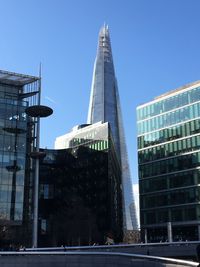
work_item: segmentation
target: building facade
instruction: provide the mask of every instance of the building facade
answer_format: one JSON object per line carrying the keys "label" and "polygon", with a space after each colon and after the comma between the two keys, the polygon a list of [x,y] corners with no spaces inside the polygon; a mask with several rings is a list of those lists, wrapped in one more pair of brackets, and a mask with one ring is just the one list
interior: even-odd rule
{"label": "building facade", "polygon": [[139,106],[137,110],[138,140],[139,183],[140,197],[140,214],[142,237],[150,242],[155,242],[166,241],[168,237],[167,232],[167,223],[171,223],[173,241],[186,240],[200,240],[200,139],[200,82],[198,81],[157,97],[152,101]]}
{"label": "building facade", "polygon": [[131,178],[128,160],[127,151],[124,132],[119,98],[118,89],[114,68],[110,39],[109,33],[108,26],[103,26],[100,31],[99,35],[99,39],[96,58],[94,66],[93,76],[92,83],[88,116],[87,122],[90,124],[98,122],[98,121],[109,122],[111,129],[116,150],[121,165],[122,171],[123,202],[123,209],[124,231],[129,230],[138,230],[138,225],[132,188]]}
{"label": "building facade", "polygon": [[83,125],[74,127],[72,132],[56,140],[56,147],[61,146],[65,146],[69,149],[45,150],[46,156],[40,160],[40,183],[39,216],[40,220],[39,225],[39,246],[84,245],[101,244],[105,244],[107,237],[112,238],[117,243],[122,242],[123,237],[122,214],[121,169],[116,154],[111,135],[110,127],[108,123],[97,123],[93,125]]}
{"label": "building facade", "polygon": [[13,245],[18,245],[22,244],[31,245],[32,231],[32,200],[31,196],[32,186],[32,167],[33,163],[30,157],[27,156],[33,147],[34,137],[33,139],[34,126],[33,122],[26,114],[27,107],[33,105],[35,101],[38,88],[38,84],[39,78],[5,71],[0,71],[0,247],[7,247]]}

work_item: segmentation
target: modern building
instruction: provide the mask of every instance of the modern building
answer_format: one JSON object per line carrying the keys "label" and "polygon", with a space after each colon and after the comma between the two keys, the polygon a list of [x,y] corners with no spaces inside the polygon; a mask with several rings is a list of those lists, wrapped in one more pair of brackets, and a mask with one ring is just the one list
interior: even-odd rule
{"label": "modern building", "polygon": [[84,245],[101,244],[105,244],[107,237],[112,238],[117,243],[122,242],[123,236],[122,203],[121,176],[121,171],[114,147],[109,124],[100,122],[92,125],[80,125],[73,128],[72,132],[56,139],[56,147],[68,147],[68,149],[44,150],[46,156],[40,160],[39,221],[39,246]]}
{"label": "modern building", "polygon": [[139,106],[137,110],[138,138],[139,183],[140,193],[140,207],[141,229],[143,234],[143,238],[149,242],[166,241],[168,237],[167,232],[167,225],[171,225],[168,230],[172,230],[172,235],[173,241],[184,240],[200,240],[200,81],[198,81],[169,92],[156,98],[152,101]]}
{"label": "modern building", "polygon": [[123,212],[124,230],[137,230],[138,226],[135,208],[135,204],[133,198],[132,186],[125,139],[120,104],[117,83],[114,68],[111,46],[109,33],[108,26],[104,25],[101,29],[99,35],[99,39],[96,58],[94,66],[93,78],[92,83],[90,100],[87,123],[92,124],[98,122],[98,121],[109,122],[111,129],[113,137],[115,147],[122,170],[122,177],[123,199]]}
{"label": "modern building", "polygon": [[100,122],[91,125],[85,124],[74,127],[72,132],[63,137],[57,138],[57,144],[69,148],[61,150],[49,150],[39,149],[39,122],[41,117],[49,116],[53,111],[48,107],[40,105],[41,78],[8,72],[0,71],[0,194],[0,248],[26,246],[47,246],[72,245],[105,244],[107,238],[118,243],[123,241],[122,187],[121,167],[114,143],[110,126],[108,122],[104,123]]}
{"label": "modern building", "polygon": [[24,75],[0,70],[0,75],[0,247],[5,247],[13,244],[17,245],[22,244],[31,245],[32,235],[32,198],[33,178],[32,173],[33,161],[29,156],[34,146],[34,133],[35,125],[33,120],[27,116],[26,111],[27,108],[35,104],[37,100],[37,95],[39,88],[39,77]]}

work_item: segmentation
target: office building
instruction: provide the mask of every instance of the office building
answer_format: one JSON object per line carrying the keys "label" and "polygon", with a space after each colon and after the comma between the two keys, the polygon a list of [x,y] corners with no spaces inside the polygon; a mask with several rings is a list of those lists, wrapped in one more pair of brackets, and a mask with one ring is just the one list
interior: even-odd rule
{"label": "office building", "polygon": [[139,183],[140,193],[140,209],[141,227],[143,238],[151,242],[167,241],[168,237],[167,233],[167,224],[172,226],[168,228],[172,230],[172,237],[173,241],[186,240],[200,240],[200,138],[200,82],[198,81],[162,95],[156,98],[152,101],[139,106],[137,110],[138,138]]}
{"label": "office building", "polygon": [[105,244],[107,236],[111,238],[117,243],[122,242],[123,238],[122,202],[121,179],[121,171],[113,143],[109,124],[100,122],[92,125],[80,125],[73,128],[72,132],[56,139],[56,147],[69,147],[66,149],[48,150],[44,150],[46,155],[40,162],[39,219],[39,246],[84,245],[101,244]]}
{"label": "office building", "polygon": [[34,105],[37,100],[37,95],[39,88],[39,78],[31,76],[14,73],[0,70],[0,75],[0,247],[7,247],[12,244],[16,245],[22,244],[31,245],[32,231],[32,203],[31,194],[33,185],[32,184],[32,172],[33,160],[28,156],[34,146],[34,134],[33,134],[35,125],[33,120],[27,116],[26,109],[30,106]]}
{"label": "office building", "polygon": [[87,123],[92,124],[98,122],[98,121],[109,122],[111,129],[114,143],[115,147],[122,170],[122,177],[123,199],[123,211],[124,231],[129,230],[138,230],[138,225],[136,216],[135,205],[133,198],[133,194],[132,187],[131,178],[128,160],[126,145],[124,132],[121,111],[117,83],[114,68],[111,46],[109,33],[108,26],[104,25],[101,29],[99,35],[99,39],[96,58],[94,68],[91,91],[90,101],[88,114],[88,118]]}

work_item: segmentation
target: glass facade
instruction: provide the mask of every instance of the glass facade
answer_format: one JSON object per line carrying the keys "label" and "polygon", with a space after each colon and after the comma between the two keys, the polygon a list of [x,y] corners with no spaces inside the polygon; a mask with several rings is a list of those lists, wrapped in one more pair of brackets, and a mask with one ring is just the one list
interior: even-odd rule
{"label": "glass facade", "polygon": [[130,171],[123,125],[118,88],[115,73],[111,47],[110,36],[108,26],[104,25],[101,29],[99,35],[99,39],[96,60],[95,60],[92,83],[91,90],[90,101],[88,113],[88,123],[92,124],[101,121],[105,122],[109,122],[111,129],[116,150],[119,161],[121,162],[123,187],[123,205],[124,227],[124,231],[129,230],[138,230],[138,224],[132,188],[131,176]]}
{"label": "glass facade", "polygon": [[87,124],[75,126],[70,133],[64,135],[56,138],[55,145],[55,149],[60,149],[76,147],[80,145],[85,145],[90,147],[91,149],[100,151],[103,150],[108,149],[108,131],[103,129],[109,128],[108,123],[104,123],[100,122],[90,125],[92,124]]}
{"label": "glass facade", "polygon": [[138,138],[138,154],[139,172],[141,229],[143,234],[143,239],[146,231],[148,240],[151,242],[163,241],[167,240],[167,222],[172,222],[173,240],[200,240],[199,226],[200,222],[200,118],[200,84],[197,82],[166,94],[149,103],[137,107]]}
{"label": "glass facade", "polygon": [[[23,208],[24,180],[25,173],[26,139],[26,129],[27,125],[25,111],[27,104],[25,101],[18,101],[17,98],[19,88],[14,86],[10,86],[0,85],[0,93],[1,97],[0,106],[0,165],[1,163],[0,172],[0,219],[3,220],[22,221]],[[9,93],[10,99],[5,99]]]}
{"label": "glass facade", "polygon": [[105,244],[106,237],[111,235],[116,242],[121,242],[123,238],[122,225],[122,203],[121,180],[121,172],[119,164],[110,134],[108,123],[92,125],[71,133],[71,137],[69,138],[70,148],[59,150],[45,150],[46,156],[40,163],[40,179],[39,222],[39,246],[84,245],[101,244]]}
{"label": "glass facade", "polygon": [[157,115],[159,115],[166,112],[169,112],[175,109],[200,101],[200,87],[196,85],[196,87],[191,89],[186,92],[179,93],[175,95],[170,97],[171,96],[168,97],[164,100],[158,101],[155,103],[147,105],[143,108],[142,109],[138,109],[137,118],[138,121],[153,117]]}
{"label": "glass facade", "polygon": [[[26,76],[19,74],[0,71],[0,247],[5,247],[11,244],[28,244],[27,241],[30,237],[26,230],[31,226],[31,205],[28,204],[30,199],[30,164],[28,168],[27,153],[28,149],[31,145],[28,138],[30,136],[31,130],[29,126],[30,122],[25,112],[26,108],[29,106],[30,102],[24,95],[27,91],[31,90],[32,86],[35,88],[36,77]],[[26,237],[23,235],[26,231]]]}

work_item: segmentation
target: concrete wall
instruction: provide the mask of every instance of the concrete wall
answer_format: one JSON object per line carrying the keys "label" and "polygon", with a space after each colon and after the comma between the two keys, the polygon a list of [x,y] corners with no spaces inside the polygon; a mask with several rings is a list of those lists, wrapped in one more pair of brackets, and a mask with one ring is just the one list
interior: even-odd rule
{"label": "concrete wall", "polygon": [[[91,252],[109,252],[124,253],[137,254],[154,256],[163,257],[175,258],[191,260],[197,260],[197,254],[196,249],[199,244],[200,246],[200,242],[184,242],[162,243],[158,243],[152,244],[154,243],[142,244],[133,244],[127,245],[125,244],[121,245],[99,246],[93,246],[71,247],[65,247],[65,251],[72,252],[72,251]],[[58,247],[54,248],[45,248],[31,249],[27,249],[27,251],[64,251],[64,248]]]}
{"label": "concrete wall", "polygon": [[176,244],[177,243],[171,244],[161,244],[163,243],[156,245],[147,244],[149,245],[141,245],[133,246],[135,245],[125,246],[107,246],[101,247],[95,246],[97,247],[90,247],[88,250],[83,248],[82,247],[81,251],[88,251],[92,252],[97,251],[118,252],[136,254],[148,255],[152,256],[165,257],[174,258],[187,259],[191,259],[196,260],[196,250],[197,244],[185,244],[187,243],[179,244],[180,243]]}
{"label": "concrete wall", "polygon": [[21,252],[15,253],[9,253],[5,252],[0,254],[0,266],[3,267],[119,267],[155,267],[174,267],[195,266],[199,265],[194,263],[189,262],[172,260],[168,259],[164,259],[152,257],[148,257],[144,258],[126,254],[121,253],[121,255],[113,254],[115,253],[109,255],[105,253],[100,254],[78,253],[69,253],[65,252],[61,253],[52,253],[50,254],[46,252],[40,253],[33,252],[25,253]]}

